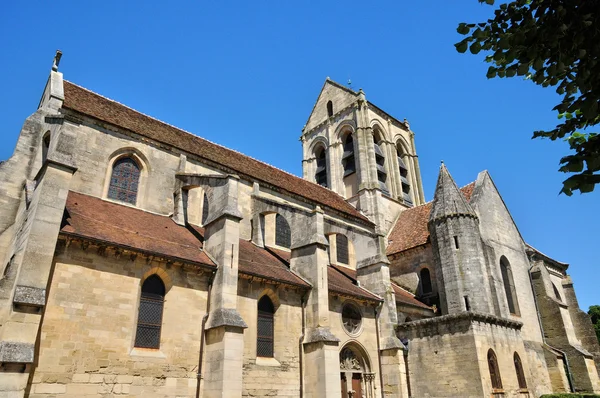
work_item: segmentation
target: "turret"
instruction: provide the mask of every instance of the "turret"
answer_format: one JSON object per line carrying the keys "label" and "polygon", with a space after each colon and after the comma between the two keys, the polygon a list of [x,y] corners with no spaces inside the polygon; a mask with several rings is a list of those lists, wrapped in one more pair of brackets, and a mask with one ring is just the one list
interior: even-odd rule
{"label": "turret", "polygon": [[443,314],[450,314],[464,311],[472,311],[482,313],[493,313],[489,283],[489,276],[487,272],[479,228],[479,220],[477,215],[457,186],[442,162],[438,179],[428,225],[437,269],[438,286],[440,286],[440,300]]}

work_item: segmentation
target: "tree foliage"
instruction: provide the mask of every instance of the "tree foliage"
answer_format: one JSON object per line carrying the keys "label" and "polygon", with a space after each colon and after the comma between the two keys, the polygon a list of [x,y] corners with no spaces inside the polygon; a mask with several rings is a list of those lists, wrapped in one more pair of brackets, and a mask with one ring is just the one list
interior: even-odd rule
{"label": "tree foliage", "polygon": [[600,305],[594,305],[589,307],[589,309],[588,313],[590,316],[595,329],[596,334],[599,342],[600,344]]}
{"label": "tree foliage", "polygon": [[[495,9],[493,18],[481,23],[460,23],[457,32],[467,36],[455,45],[458,52],[465,53],[468,49],[473,55],[485,50],[485,61],[491,64],[487,73],[488,78],[522,76],[536,84],[545,87],[552,86],[563,99],[552,109],[557,111],[559,121],[556,127],[549,131],[535,131],[532,138],[545,137],[552,140],[563,139],[570,144],[571,153],[561,158],[559,171],[573,174],[565,180],[561,192],[570,196],[576,189],[582,193],[591,192],[600,181],[600,135],[587,130],[600,122],[600,0],[517,0],[502,4]],[[477,0],[492,6],[495,0]]]}

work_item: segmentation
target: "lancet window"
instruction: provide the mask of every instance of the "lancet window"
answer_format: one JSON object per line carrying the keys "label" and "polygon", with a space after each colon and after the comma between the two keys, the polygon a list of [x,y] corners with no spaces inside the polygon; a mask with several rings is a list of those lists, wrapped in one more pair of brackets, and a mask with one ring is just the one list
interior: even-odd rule
{"label": "lancet window", "polygon": [[137,162],[130,157],[124,157],[114,161],[108,192],[108,198],[136,205],[137,200],[138,190],[140,176],[140,168]]}
{"label": "lancet window", "polygon": [[165,290],[165,285],[159,276],[152,275],[143,282],[138,313],[138,318],[135,342],[135,347],[146,348],[160,348],[160,341]]}

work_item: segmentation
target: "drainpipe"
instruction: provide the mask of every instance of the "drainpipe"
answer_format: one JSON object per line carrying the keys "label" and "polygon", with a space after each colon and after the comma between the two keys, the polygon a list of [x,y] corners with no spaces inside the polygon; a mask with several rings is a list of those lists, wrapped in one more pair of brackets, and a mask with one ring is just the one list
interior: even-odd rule
{"label": "drainpipe", "polygon": [[532,277],[531,274],[531,270],[534,266],[532,265],[529,269],[528,274],[530,283],[532,290],[536,312],[543,342],[545,345],[557,351],[563,355],[565,362],[565,368],[569,385],[570,392],[574,393],[575,391],[572,376],[568,359],[566,352],[549,345],[546,341],[545,334],[542,323],[538,304]]}
{"label": "drainpipe", "polygon": [[378,324],[379,322],[380,309],[384,303],[379,303],[375,309],[375,317],[376,337],[378,356],[378,364],[379,374],[381,393],[381,397],[384,398],[384,386],[381,359],[380,341],[379,328]]}
{"label": "drainpipe", "polygon": [[210,312],[211,296],[212,285],[216,272],[213,272],[208,281],[207,294],[206,312],[202,319],[201,330],[201,339],[199,353],[199,358],[197,375],[197,379],[196,398],[200,398],[202,374],[202,369],[204,349],[205,339],[205,326]]}
{"label": "drainpipe", "polygon": [[301,298],[301,315],[302,333],[299,339],[299,383],[300,381],[299,388],[299,398],[303,398],[303,346],[302,346],[305,335],[305,312],[306,296],[308,293],[307,291]]}
{"label": "drainpipe", "polygon": [[408,397],[410,398],[412,394],[411,393],[411,387],[409,374],[408,355],[408,341],[405,345],[405,348],[403,352],[405,363],[405,371],[406,375],[407,389]]}

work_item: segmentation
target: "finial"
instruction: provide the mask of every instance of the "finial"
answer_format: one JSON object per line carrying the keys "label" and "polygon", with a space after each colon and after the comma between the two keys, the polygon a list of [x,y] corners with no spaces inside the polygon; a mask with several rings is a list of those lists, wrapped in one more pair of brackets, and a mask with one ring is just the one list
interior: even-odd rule
{"label": "finial", "polygon": [[441,161],[441,165],[444,165],[444,161],[442,159]]}
{"label": "finial", "polygon": [[326,81],[330,81],[331,80],[329,76],[327,76],[326,79]]}
{"label": "finial", "polygon": [[350,78],[349,78],[347,83],[349,88],[352,88],[352,82]]}
{"label": "finial", "polygon": [[59,50],[57,50],[54,58],[53,61],[52,71],[58,71],[58,69],[62,55],[62,52]]}

